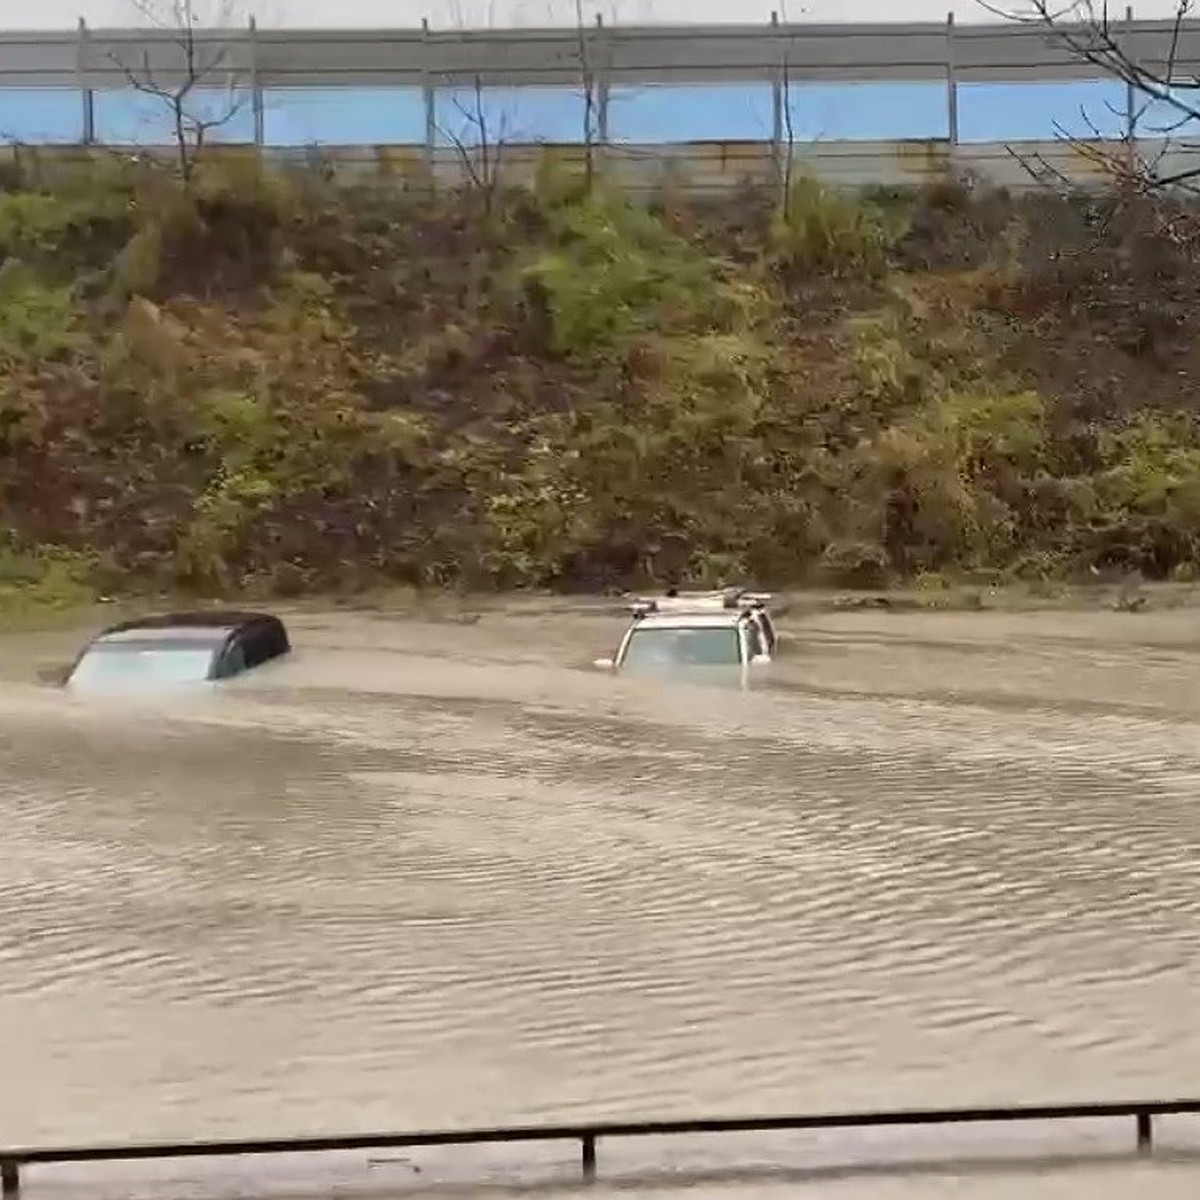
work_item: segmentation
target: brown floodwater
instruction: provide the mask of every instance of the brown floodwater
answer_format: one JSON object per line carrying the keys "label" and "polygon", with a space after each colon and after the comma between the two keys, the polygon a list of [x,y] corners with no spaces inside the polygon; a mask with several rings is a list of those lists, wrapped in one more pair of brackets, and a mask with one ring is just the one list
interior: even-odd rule
{"label": "brown floodwater", "polygon": [[[1200,613],[820,614],[785,621],[785,654],[746,690],[613,679],[586,668],[618,638],[621,618],[554,605],[488,610],[475,624],[346,613],[290,617],[296,654],[213,692],[147,704],[71,696],[36,682],[39,672],[70,657],[83,633],[0,638],[0,1064],[0,1143],[14,1145],[324,1133],[397,1128],[865,1108],[1174,1097],[1200,1090]],[[1195,1196],[1200,1180],[1200,1121],[1163,1122],[1165,1154],[1151,1162],[1128,1161],[1132,1122],[1081,1128],[762,1135],[601,1147],[601,1165],[639,1198],[924,1197]],[[572,1147],[407,1152],[271,1163],[43,1169],[29,1173],[28,1196],[490,1195],[521,1184],[546,1197],[576,1196]]]}

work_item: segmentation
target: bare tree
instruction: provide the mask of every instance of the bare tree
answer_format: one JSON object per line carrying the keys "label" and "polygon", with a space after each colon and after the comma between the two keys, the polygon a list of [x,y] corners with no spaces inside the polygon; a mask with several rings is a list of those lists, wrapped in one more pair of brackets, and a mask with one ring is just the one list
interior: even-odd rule
{"label": "bare tree", "polygon": [[[485,216],[490,218],[494,212],[506,169],[507,151],[517,137],[508,112],[495,113],[494,106],[487,103],[487,89],[479,72],[472,76],[469,96],[464,99],[459,88],[451,96],[451,104],[460,121],[455,129],[436,119],[436,91],[433,124],[437,135],[453,148],[459,161],[463,180],[473,196],[480,200]],[[452,0],[450,5],[454,29],[467,36],[475,27],[461,0]],[[487,0],[483,29],[494,29],[495,0]],[[429,19],[422,19],[422,28],[429,33]]]}
{"label": "bare tree", "polygon": [[[585,187],[589,193],[593,190],[595,175],[595,147],[598,133],[599,103],[595,65],[592,57],[588,26],[585,21],[583,0],[575,0],[575,21],[580,77],[580,85],[584,107],[582,132],[585,158]],[[596,19],[596,28],[602,27],[602,19],[598,13]]]}
{"label": "bare tree", "polygon": [[510,133],[507,117],[502,113],[494,125],[485,104],[485,93],[481,77],[475,75],[470,100],[465,102],[455,96],[452,104],[464,121],[457,131],[439,124],[438,131],[454,149],[459,159],[463,174],[473,193],[480,198],[485,215],[490,217],[494,211],[496,198],[501,181],[503,159]]}
{"label": "bare tree", "polygon": [[796,146],[797,142],[793,104],[791,58],[795,40],[790,31],[790,23],[785,0],[781,0],[779,10],[772,13],[772,26],[777,29],[782,17],[782,22],[789,30],[781,63],[778,90],[780,110],[775,137],[782,136],[783,145],[776,150],[782,152],[782,162],[778,164],[780,187],[780,198],[779,211],[785,221],[790,218],[790,202],[795,181]]}
{"label": "bare tree", "polygon": [[[1061,123],[1055,122],[1056,135],[1126,190],[1142,192],[1185,190],[1200,196],[1200,166],[1171,166],[1174,153],[1199,149],[1179,136],[1190,124],[1200,125],[1200,77],[1180,71],[1181,41],[1195,7],[1195,0],[1176,0],[1174,13],[1159,49],[1149,61],[1137,56],[1122,34],[1125,22],[1114,17],[1106,0],[1065,0],[1058,6],[1047,0],[1031,0],[1026,9],[1004,10],[980,0],[985,8],[1011,22],[1040,27],[1076,60],[1094,66],[1101,74],[1125,84],[1128,92],[1128,112],[1110,104],[1109,110],[1124,121],[1120,138],[1104,137],[1095,118],[1085,111],[1082,115],[1091,137],[1070,134]],[[1024,164],[1041,179],[1068,183],[1056,169],[1041,159]]]}
{"label": "bare tree", "polygon": [[[776,146],[777,162],[780,189],[779,212],[786,221],[789,210],[789,201],[793,186],[796,145],[794,115],[792,108],[791,67],[792,40],[789,35],[786,42],[780,69],[778,96],[779,111],[773,122],[774,126],[773,135],[777,140],[782,136],[783,146]],[[780,13],[772,12],[772,27],[778,28]],[[788,24],[786,9],[781,6],[784,24]],[[782,161],[778,161],[781,153]]]}
{"label": "bare tree", "polygon": [[[241,87],[240,74],[224,39],[204,35],[203,26],[216,31],[228,30],[233,24],[234,0],[219,0],[210,22],[202,22],[201,0],[130,0],[138,13],[150,27],[166,34],[176,60],[160,68],[152,65],[150,50],[143,50],[140,61],[132,62],[115,52],[109,57],[120,68],[132,88],[159,101],[169,115],[180,177],[185,184],[191,180],[196,160],[212,132],[228,124],[245,108],[248,99]],[[221,89],[221,99],[207,107],[203,93]]]}

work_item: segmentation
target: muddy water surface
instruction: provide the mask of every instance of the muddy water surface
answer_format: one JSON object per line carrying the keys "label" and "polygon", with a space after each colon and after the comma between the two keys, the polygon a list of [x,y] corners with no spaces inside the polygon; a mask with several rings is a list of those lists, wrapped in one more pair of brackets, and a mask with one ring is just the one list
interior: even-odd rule
{"label": "muddy water surface", "polygon": [[[37,670],[69,656],[80,635],[28,635],[0,644],[0,820],[5,834],[0,873],[0,1143],[56,1143],[863,1107],[1154,1097],[1200,1093],[1200,614],[833,615],[792,621],[785,656],[749,691],[617,681],[582,669],[620,634],[619,617],[509,609],[467,624],[342,615],[293,618],[297,654],[215,694],[150,706],[72,698],[35,684]],[[1200,1173],[1188,1160],[1116,1165],[1095,1157],[1126,1149],[1131,1131],[1104,1126],[1072,1135],[1029,1133],[1017,1149],[1083,1157],[1047,1175],[947,1166],[945,1156],[1006,1157],[1011,1132],[872,1140],[861,1135],[614,1150],[608,1161],[645,1175],[638,1196],[839,1196],[1018,1195],[1195,1195]],[[481,1172],[512,1179],[534,1160],[484,1151],[287,1167],[276,1172],[291,1191],[365,1188],[409,1195],[444,1177],[463,1196]],[[207,1195],[173,1174],[110,1178],[36,1175],[29,1193]],[[274,1187],[262,1166],[207,1175],[216,1195]],[[911,1158],[910,1172],[840,1174],[842,1164]],[[704,1171],[692,1194],[653,1178],[668,1165]],[[775,1171],[730,1177],[728,1155]],[[1200,1145],[1185,1121],[1167,1139]]]}

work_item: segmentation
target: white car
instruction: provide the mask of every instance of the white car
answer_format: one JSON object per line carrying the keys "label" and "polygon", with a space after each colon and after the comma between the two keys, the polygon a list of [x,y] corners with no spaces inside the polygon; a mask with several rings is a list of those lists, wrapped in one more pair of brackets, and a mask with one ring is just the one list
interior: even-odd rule
{"label": "white car", "polygon": [[682,669],[725,668],[743,669],[771,663],[778,641],[766,604],[770,596],[731,589],[720,592],[678,595],[640,601],[630,606],[634,617],[613,658],[597,659],[594,664],[598,669],[622,671],[673,671]]}

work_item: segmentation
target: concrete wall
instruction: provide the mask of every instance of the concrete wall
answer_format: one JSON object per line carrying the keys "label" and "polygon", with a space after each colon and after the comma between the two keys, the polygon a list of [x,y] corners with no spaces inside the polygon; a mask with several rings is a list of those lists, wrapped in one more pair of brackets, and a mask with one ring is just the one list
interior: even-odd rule
{"label": "concrete wall", "polygon": [[[812,143],[795,146],[795,173],[809,173],[832,185],[913,187],[951,177],[972,176],[992,184],[1022,190],[1039,186],[1036,176],[1070,180],[1080,186],[1104,186],[1113,178],[1102,166],[1103,158],[1122,152],[1115,144],[1072,145],[1061,141],[953,146],[943,141]],[[659,146],[609,147],[597,151],[601,171],[634,193],[652,193],[668,183],[688,193],[716,195],[750,187],[776,185],[779,175],[772,145],[762,142],[705,142]],[[281,164],[314,164],[345,181],[382,181],[402,188],[452,187],[471,183],[472,176],[458,151],[411,146],[362,146],[298,152],[262,151],[245,145],[212,152],[229,157],[263,154]],[[504,148],[498,159],[472,162],[475,180],[502,178],[510,184],[530,183],[548,159],[564,170],[582,172],[586,160],[582,146],[513,145]],[[54,172],[112,152],[81,147],[11,147],[0,147],[0,161],[19,159],[27,168],[51,178]],[[1200,148],[1171,150],[1157,168],[1166,174],[1200,165]],[[1149,157],[1156,152],[1153,143],[1145,143],[1140,151]]]}

